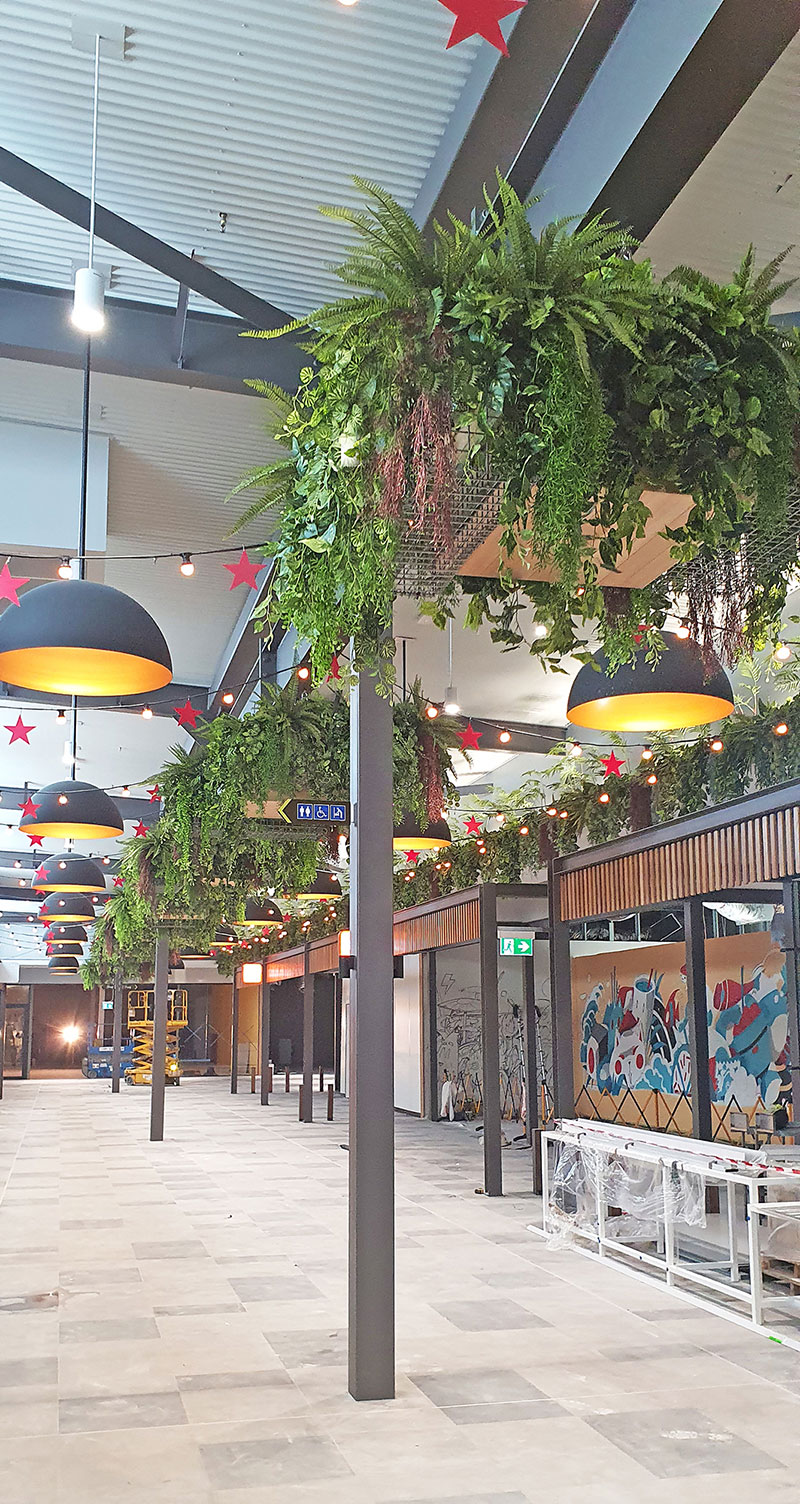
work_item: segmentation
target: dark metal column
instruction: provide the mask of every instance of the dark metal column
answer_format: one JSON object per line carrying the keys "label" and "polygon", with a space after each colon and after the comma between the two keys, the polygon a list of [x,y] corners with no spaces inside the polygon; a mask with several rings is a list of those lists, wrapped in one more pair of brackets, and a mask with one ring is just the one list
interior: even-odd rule
{"label": "dark metal column", "polygon": [[702,901],[696,897],[684,902],[684,925],[686,956],[688,1034],[691,1063],[693,1136],[697,1139],[711,1141],[712,1127],[708,1039],[704,915]]}
{"label": "dark metal column", "polygon": [[313,1099],[314,1081],[313,1077],[314,1057],[314,1023],[315,977],[310,971],[310,949],[306,943],[304,962],[303,999],[303,1083],[302,1122],[307,1123],[313,1122]]}
{"label": "dark metal column", "polygon": [[165,931],[158,931],[155,956],[154,994],[153,1049],[151,1084],[150,1142],[162,1142],[164,1135],[164,1117],[169,968],[169,940]]}
{"label": "dark metal column", "polygon": [[239,1036],[239,990],[237,984],[237,972],[235,968],[232,981],[231,1022],[231,1055],[230,1090],[232,1094],[238,1094],[238,1058]]}
{"label": "dark metal column", "polygon": [[270,1049],[271,1015],[271,984],[262,978],[261,987],[260,1031],[261,1041],[261,1060],[260,1064],[261,1072],[261,1105],[269,1105],[269,1071]]}
{"label": "dark metal column", "polygon": [[114,978],[113,989],[112,1042],[112,1081],[111,1088],[112,1094],[118,1094],[120,1086],[123,991],[122,979],[118,976]]}
{"label": "dark metal column", "polygon": [[783,882],[784,926],[784,949],[786,965],[789,1055],[791,1087],[792,1119],[794,1123],[800,1123],[800,886],[796,880],[788,879]]}
{"label": "dark metal column", "polygon": [[28,1080],[30,1076],[32,1053],[32,1021],[33,999],[33,986],[28,984],[27,993],[27,1004],[24,1012],[21,1069],[21,1079]]}
{"label": "dark metal column", "polygon": [[500,1197],[503,1193],[501,1096],[500,1085],[497,909],[496,885],[488,883],[481,885],[479,891],[480,923],[480,977],[481,999],[484,1180],[484,1188],[487,1195]]}
{"label": "dark metal column", "polygon": [[572,1118],[575,1112],[575,1097],[573,1052],[572,988],[569,925],[560,919],[560,881],[551,864],[548,885],[550,964],[553,1055],[553,1086],[555,1118]]}
{"label": "dark metal column", "polygon": [[342,998],[343,982],[341,977],[337,974],[334,978],[334,1092],[341,1093],[341,1066],[342,1044]]}
{"label": "dark metal column", "polygon": [[394,1120],[392,829],[392,713],[390,700],[378,694],[375,677],[362,671],[351,697],[351,800],[353,808],[350,847],[352,948],[356,964],[351,978],[348,1019],[349,1086],[349,1391],[356,1400],[390,1399],[395,1395]]}
{"label": "dark metal column", "polygon": [[439,1121],[437,1006],[437,952],[432,950],[422,954],[423,996],[423,1027],[422,1031],[424,1068],[423,1073],[425,1099],[424,1104],[425,1117],[434,1122]]}
{"label": "dark metal column", "polygon": [[0,987],[0,1101],[3,1097],[4,1069],[6,1016],[6,987],[4,983]]}

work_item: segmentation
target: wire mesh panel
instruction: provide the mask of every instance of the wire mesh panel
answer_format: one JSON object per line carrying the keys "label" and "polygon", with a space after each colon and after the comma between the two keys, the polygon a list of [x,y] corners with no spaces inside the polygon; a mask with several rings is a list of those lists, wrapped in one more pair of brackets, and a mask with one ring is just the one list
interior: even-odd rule
{"label": "wire mesh panel", "polygon": [[474,551],[497,527],[503,495],[503,484],[484,466],[479,472],[463,479],[451,507],[453,542],[451,548],[443,552],[424,531],[408,524],[400,544],[396,564],[396,587],[398,595],[420,599],[436,596],[448,583]]}

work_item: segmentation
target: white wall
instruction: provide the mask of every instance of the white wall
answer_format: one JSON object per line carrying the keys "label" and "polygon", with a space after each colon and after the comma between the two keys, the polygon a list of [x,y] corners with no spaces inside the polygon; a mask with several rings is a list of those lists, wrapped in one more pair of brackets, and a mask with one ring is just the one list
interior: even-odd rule
{"label": "white wall", "polygon": [[[404,978],[396,980],[394,986],[394,1019],[395,1107],[416,1114],[422,1113],[422,1010],[420,956],[404,957]],[[343,1093],[347,1096],[349,1089],[349,1075],[348,1034],[350,981],[345,978],[342,989],[341,1075]]]}

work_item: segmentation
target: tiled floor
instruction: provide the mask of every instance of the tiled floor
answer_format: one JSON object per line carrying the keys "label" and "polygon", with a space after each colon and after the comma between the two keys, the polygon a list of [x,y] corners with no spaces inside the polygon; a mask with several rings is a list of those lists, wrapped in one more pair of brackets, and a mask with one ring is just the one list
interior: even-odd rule
{"label": "tiled floor", "polygon": [[[346,1108],[337,1103],[338,1124],[298,1125],[294,1095],[263,1110],[248,1092],[231,1099],[221,1081],[189,1082],[167,1096],[167,1139],[162,1146],[147,1143],[148,1093],[126,1089],[114,1100],[103,1082],[10,1083],[0,1115],[0,1366],[0,1502],[8,1504],[427,1504],[675,1504],[751,1504],[754,1492],[776,1504],[797,1500],[800,1468],[800,1356],[572,1253],[550,1248],[525,1230],[535,1207],[521,1190],[500,1202],[477,1196],[480,1148],[469,1128],[398,1119],[398,1400],[357,1406],[346,1385]],[[505,1155],[509,1182],[524,1186],[525,1157],[511,1148]]]}

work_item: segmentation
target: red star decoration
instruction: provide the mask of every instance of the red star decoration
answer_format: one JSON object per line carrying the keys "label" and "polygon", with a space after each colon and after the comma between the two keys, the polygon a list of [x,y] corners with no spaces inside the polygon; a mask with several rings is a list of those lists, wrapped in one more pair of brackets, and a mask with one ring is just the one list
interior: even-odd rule
{"label": "red star decoration", "polygon": [[234,564],[224,563],[223,567],[232,575],[231,591],[242,584],[246,584],[253,589],[257,589],[257,573],[267,567],[265,563],[256,563],[250,560],[246,548],[243,548],[239,560]]}
{"label": "red star decoration", "polygon": [[30,577],[13,577],[10,572],[6,561],[0,571],[0,599],[6,599],[13,605],[18,607],[20,604],[17,593],[19,588],[30,582]]}
{"label": "red star decoration", "polygon": [[34,729],[34,725],[25,725],[22,720],[21,716],[18,716],[16,723],[12,725],[6,725],[4,729],[10,732],[10,745],[19,740],[29,744],[29,740],[28,733]]}
{"label": "red star decoration", "polygon": [[650,629],[649,625],[645,623],[640,623],[638,629],[633,635],[633,641],[638,648],[642,643],[647,633]]}
{"label": "red star decoration", "polygon": [[478,749],[480,739],[483,733],[476,731],[470,721],[466,727],[458,733],[462,751]]}
{"label": "red star decoration", "polygon": [[334,654],[332,658],[328,678],[338,681],[341,680],[341,674],[337,655]]}
{"label": "red star decoration", "polygon": [[200,711],[195,709],[187,697],[186,703],[181,707],[176,707],[175,712],[180,726],[188,726],[195,730],[197,721]]}
{"label": "red star decoration", "polygon": [[141,821],[139,821],[134,828],[133,836],[139,837],[143,837],[147,835],[148,831],[148,827]]}
{"label": "red star decoration", "polygon": [[33,832],[26,832],[28,838],[30,843],[31,847],[41,847],[43,844],[43,840],[41,836]]}
{"label": "red star decoration", "polygon": [[416,865],[419,860],[419,853],[413,850],[409,850],[406,855],[407,862]]}
{"label": "red star decoration", "polygon": [[115,887],[123,887],[123,878],[120,876],[114,876],[113,882]]}
{"label": "red star decoration", "polygon": [[614,776],[621,777],[624,764],[613,751],[606,757],[600,759],[604,772],[605,777]]}
{"label": "red star decoration", "polygon": [[495,47],[504,55],[508,57],[508,49],[499,24],[501,20],[524,7],[528,0],[439,0],[443,5],[454,14],[456,18],[447,45],[448,49],[471,36],[478,35]]}
{"label": "red star decoration", "polygon": [[24,803],[17,806],[22,812],[22,818],[29,818],[34,819],[38,811],[41,806],[35,802],[31,796],[27,796]]}
{"label": "red star decoration", "polygon": [[150,796],[150,802],[153,803],[158,802],[160,795],[160,790],[158,784],[148,788],[147,791]]}
{"label": "red star decoration", "polygon": [[482,834],[482,826],[475,816],[471,816],[465,823],[465,828],[468,834],[477,836]]}

